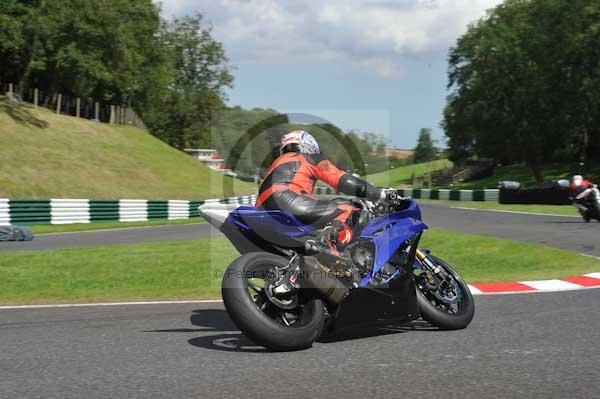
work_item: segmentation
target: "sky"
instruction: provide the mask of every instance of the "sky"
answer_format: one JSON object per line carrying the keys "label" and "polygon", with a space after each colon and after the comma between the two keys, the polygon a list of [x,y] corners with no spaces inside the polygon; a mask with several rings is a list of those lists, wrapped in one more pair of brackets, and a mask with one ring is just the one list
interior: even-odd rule
{"label": "sky", "polygon": [[235,78],[234,87],[227,90],[229,106],[239,105],[245,108],[271,108],[283,112],[307,113],[327,120],[346,130],[352,129],[380,134],[388,138],[392,147],[414,148],[420,128],[432,128],[439,146],[444,146],[443,131],[440,126],[447,90],[447,57],[449,49],[469,25],[485,15],[486,10],[499,4],[501,0],[212,0],[161,0],[163,17],[181,16],[198,12],[204,15],[205,24],[211,24],[213,37],[224,45]]}

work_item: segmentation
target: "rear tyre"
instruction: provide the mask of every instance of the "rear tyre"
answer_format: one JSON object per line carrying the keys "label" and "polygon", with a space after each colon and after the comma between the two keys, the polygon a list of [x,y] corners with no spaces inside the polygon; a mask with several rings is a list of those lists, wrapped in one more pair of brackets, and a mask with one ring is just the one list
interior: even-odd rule
{"label": "rear tyre", "polygon": [[291,351],[309,348],[320,335],[325,324],[324,303],[317,297],[313,296],[311,290],[298,290],[297,306],[292,309],[282,309],[274,304],[265,293],[265,288],[261,286],[260,280],[268,279],[269,274],[276,268],[283,268],[288,264],[288,260],[280,256],[264,252],[251,252],[243,255],[230,264],[224,275],[222,286],[222,295],[225,307],[232,320],[241,331],[256,343],[272,350],[281,351]]}
{"label": "rear tyre", "polygon": [[456,294],[456,299],[448,300],[438,293],[429,291],[426,287],[417,280],[417,301],[421,314],[422,318],[431,324],[443,330],[454,330],[466,328],[472,320],[474,316],[475,307],[473,298],[468,286],[456,271],[449,265],[439,258],[432,256],[428,257],[444,269],[451,276]]}

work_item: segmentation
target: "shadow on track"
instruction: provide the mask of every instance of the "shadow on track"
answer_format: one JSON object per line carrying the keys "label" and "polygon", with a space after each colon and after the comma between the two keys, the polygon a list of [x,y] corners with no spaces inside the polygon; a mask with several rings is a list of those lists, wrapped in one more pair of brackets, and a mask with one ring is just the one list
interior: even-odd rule
{"label": "shadow on track", "polygon": [[394,334],[400,334],[415,331],[439,331],[439,329],[422,320],[418,320],[402,325],[372,326],[356,327],[332,334],[324,334],[316,341],[322,343],[330,343],[369,338]]}
{"label": "shadow on track", "polygon": [[541,223],[546,224],[572,224],[587,225],[591,223],[592,222],[586,222],[583,220],[571,220],[567,221],[561,220],[557,220],[555,221],[544,221]]}
{"label": "shadow on track", "polygon": [[[214,332],[218,335],[199,336],[188,340],[189,344],[196,347],[227,352],[262,353],[268,353],[272,351],[256,344],[238,330],[225,311],[221,309],[199,309],[193,311],[190,321],[196,328],[169,329],[148,331],[153,332],[187,333],[194,332]],[[424,321],[416,321],[409,324],[397,326],[368,326],[350,329],[334,334],[325,334],[316,341],[324,344],[354,340],[371,338],[393,334],[399,334],[414,331],[439,331]]]}
{"label": "shadow on track", "polygon": [[144,331],[144,332],[169,333],[215,332],[218,335],[201,336],[187,340],[189,344],[197,347],[230,352],[260,352],[264,353],[269,352],[267,349],[257,345],[248,338],[239,332],[236,327],[230,319],[225,310],[219,309],[199,309],[194,311],[190,318],[190,323],[198,328],[191,328],[164,329]]}
{"label": "shadow on track", "polygon": [[217,335],[203,336],[190,339],[188,342],[191,345],[202,348],[230,352],[242,352],[251,353],[255,352],[264,353],[271,352],[267,349],[257,345],[244,335],[238,331],[236,327],[227,314],[225,310],[219,309],[201,309],[193,311],[190,321],[193,325],[201,328],[201,331],[212,330],[221,333]]}

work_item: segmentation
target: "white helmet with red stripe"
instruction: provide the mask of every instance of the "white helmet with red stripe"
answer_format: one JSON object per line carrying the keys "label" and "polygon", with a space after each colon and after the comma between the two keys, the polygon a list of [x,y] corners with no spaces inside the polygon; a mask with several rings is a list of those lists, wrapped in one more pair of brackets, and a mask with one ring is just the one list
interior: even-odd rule
{"label": "white helmet with red stripe", "polygon": [[295,143],[298,147],[299,152],[306,154],[316,154],[320,153],[319,146],[316,140],[312,135],[305,131],[300,130],[296,130],[288,133],[283,136],[281,140],[281,149],[287,146]]}

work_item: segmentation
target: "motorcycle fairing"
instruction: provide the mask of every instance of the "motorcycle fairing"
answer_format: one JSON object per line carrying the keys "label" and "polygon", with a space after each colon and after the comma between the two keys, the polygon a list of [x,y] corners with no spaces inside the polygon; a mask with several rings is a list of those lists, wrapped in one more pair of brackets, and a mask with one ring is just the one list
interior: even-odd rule
{"label": "motorcycle fairing", "polygon": [[[235,211],[230,212],[220,229],[235,245],[240,239],[238,232],[248,241],[253,244],[266,250],[270,249],[274,246],[278,246],[284,248],[292,248],[303,247],[303,242],[300,238],[310,233],[316,229],[312,226],[303,224],[293,216],[284,212],[276,210],[258,210],[251,206],[240,206]],[[248,252],[245,250],[241,250],[236,246],[241,253]]]}
{"label": "motorcycle fairing", "polygon": [[406,241],[411,239],[428,228],[421,220],[421,213],[416,203],[410,199],[410,204],[405,210],[380,217],[374,219],[365,227],[361,233],[360,239],[372,240],[375,247],[375,251],[374,264],[371,273],[363,278],[359,285],[363,287],[367,285],[374,275],[376,275],[388,261]]}
{"label": "motorcycle fairing", "polygon": [[416,299],[416,291],[414,279],[404,270],[398,277],[383,285],[371,288],[361,287],[355,289],[350,292],[338,307],[327,329],[331,332],[338,332],[348,328],[367,325],[394,324],[400,324],[417,319],[420,315]]}
{"label": "motorcycle fairing", "polygon": [[328,329],[337,332],[349,328],[361,325],[386,324],[398,324],[417,319],[420,315],[416,294],[416,288],[410,265],[415,261],[417,247],[421,237],[420,232],[409,241],[411,246],[408,255],[407,264],[399,266],[396,277],[386,283],[371,287],[358,287],[349,293],[338,307]]}
{"label": "motorcycle fairing", "polygon": [[[280,252],[277,247],[282,248],[300,248],[304,246],[302,238],[306,236],[315,230],[313,226],[304,224],[291,215],[278,210],[258,210],[251,206],[241,206],[230,213],[219,229],[224,233],[241,253],[263,249],[263,250]],[[372,271],[362,279],[359,285],[365,287],[404,243],[428,228],[421,220],[421,212],[415,201],[407,200],[408,205],[406,209],[384,216],[376,218],[367,224],[361,232],[360,239],[372,240],[375,247],[375,257]]]}

